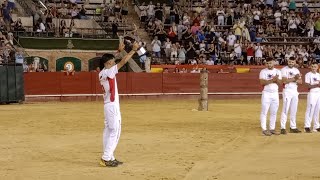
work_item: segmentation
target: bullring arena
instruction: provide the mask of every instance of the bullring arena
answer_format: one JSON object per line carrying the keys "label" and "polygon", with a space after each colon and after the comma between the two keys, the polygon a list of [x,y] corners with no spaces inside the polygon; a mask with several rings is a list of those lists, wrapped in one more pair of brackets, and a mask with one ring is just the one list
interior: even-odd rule
{"label": "bullring arena", "polygon": [[[313,63],[320,63],[320,0],[158,0],[154,1],[148,0],[1,0],[0,22],[0,180],[194,180],[309,180],[320,179],[319,162],[319,133],[289,133],[289,119],[287,125],[288,134],[266,136],[262,133],[260,119],[262,86],[259,81],[259,72],[265,67],[267,58],[273,59],[278,69],[288,65],[288,59],[294,59],[303,79]],[[121,60],[126,53],[118,45],[123,38],[126,44],[125,51],[131,51],[134,40],[146,49],[146,53],[135,53],[125,66],[120,69],[117,75],[122,120],[120,140],[114,155],[123,165],[109,156],[102,161],[103,148],[104,112],[103,91],[97,75],[104,69],[99,67],[105,53],[121,54],[114,59]],[[303,131],[309,88],[305,82],[297,88],[300,94],[297,116],[297,128]],[[200,70],[208,69],[208,90],[200,89]],[[282,110],[282,89],[280,84],[280,106],[277,112],[276,130],[280,131],[280,114]],[[199,103],[208,92],[208,111],[199,111]],[[119,166],[111,167],[115,163]]]}
{"label": "bullring arena", "polygon": [[[156,179],[301,179],[315,179],[320,178],[317,168],[319,163],[316,157],[319,134],[292,134],[268,137],[262,136],[260,127],[259,116],[260,110],[259,87],[256,73],[232,74],[209,74],[209,111],[196,111],[198,104],[199,74],[153,74],[147,78],[147,74],[131,73],[119,73],[119,90],[123,95],[120,102],[123,119],[121,139],[116,151],[117,157],[124,161],[124,165],[114,168],[100,167],[98,162],[101,155],[103,120],[103,103],[99,95],[87,97],[71,96],[72,93],[87,93],[95,88],[90,85],[94,79],[85,78],[92,73],[77,73],[73,76],[66,76],[61,73],[49,73],[40,77],[30,73],[25,75],[25,84],[27,97],[25,104],[13,104],[0,106],[2,120],[1,127],[1,179]],[[298,127],[303,128],[304,115],[306,106],[305,93],[302,93],[297,117]],[[51,89],[60,80],[54,81],[55,77],[64,78],[66,84],[56,89]],[[224,91],[223,87],[228,88],[232,87],[237,95]],[[239,97],[240,91],[253,91],[248,95]],[[69,97],[60,97],[59,92],[68,91]],[[49,92],[52,97],[41,97],[40,92]],[[166,91],[166,95],[152,95],[158,91]],[[179,86],[181,94],[172,96]],[[250,82],[253,86],[246,88],[246,82]],[[167,83],[157,84],[166,78]],[[34,88],[37,81],[41,86]],[[144,77],[144,84],[138,79]],[[150,89],[149,87],[159,87],[159,89]],[[305,91],[304,86],[298,90]],[[41,81],[50,79],[47,83]],[[279,119],[276,127],[279,129]]]}

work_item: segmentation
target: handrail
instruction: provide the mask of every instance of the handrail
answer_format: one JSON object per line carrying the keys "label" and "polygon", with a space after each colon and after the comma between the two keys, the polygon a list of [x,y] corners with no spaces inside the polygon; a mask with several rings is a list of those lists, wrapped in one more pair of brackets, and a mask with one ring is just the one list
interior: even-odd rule
{"label": "handrail", "polygon": [[[106,33],[105,28],[79,28],[75,29],[78,31],[74,32],[69,32],[69,35],[72,34],[72,37],[75,38],[79,38],[98,39],[118,39],[118,37],[116,36],[114,37],[112,32],[107,32]],[[27,31],[15,31],[13,32],[15,37],[53,37],[57,38],[56,34],[54,31],[48,32],[41,32],[33,31],[33,27],[29,26],[26,26],[25,29]],[[124,34],[124,31],[120,32],[117,32],[121,35]],[[65,34],[68,34],[68,32],[65,32]]]}

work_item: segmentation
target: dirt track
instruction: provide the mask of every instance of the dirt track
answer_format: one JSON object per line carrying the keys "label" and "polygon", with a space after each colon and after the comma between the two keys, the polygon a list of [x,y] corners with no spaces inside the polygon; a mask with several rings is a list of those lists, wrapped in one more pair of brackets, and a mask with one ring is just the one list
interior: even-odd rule
{"label": "dirt track", "polygon": [[[210,102],[210,112],[195,112],[191,110],[197,107],[196,101],[189,100],[185,101],[139,101],[127,100],[121,101],[121,109],[123,117],[122,134],[115,156],[126,163],[118,168],[108,168],[100,167],[98,162],[101,155],[103,122],[103,106],[101,102],[72,103],[36,103],[32,104],[0,106],[0,179],[9,180],[14,179],[23,180],[48,179],[77,180],[88,179],[92,180],[99,179],[120,180],[135,179],[139,180],[150,179],[178,179],[198,180],[213,179],[230,180],[239,179],[244,180],[299,179],[303,180],[314,179],[320,179],[320,162],[318,156],[320,145],[320,133],[304,134],[290,134],[286,136],[265,137],[261,135],[259,122],[260,102],[258,98],[255,100],[219,100]],[[298,120],[298,126],[302,129],[306,104],[306,100],[301,100],[299,105]],[[279,128],[279,119],[276,126]]]}

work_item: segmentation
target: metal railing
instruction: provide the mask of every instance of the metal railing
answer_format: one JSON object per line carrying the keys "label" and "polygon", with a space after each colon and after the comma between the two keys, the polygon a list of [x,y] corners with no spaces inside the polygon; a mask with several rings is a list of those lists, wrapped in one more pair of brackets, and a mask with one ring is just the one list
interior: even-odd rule
{"label": "metal railing", "polygon": [[[77,27],[76,32],[65,31],[61,36],[61,34],[54,31],[44,32],[40,32],[34,31],[32,26],[26,26],[24,31],[15,31],[13,32],[15,37],[43,37],[50,38],[48,37],[55,38],[62,37],[79,38],[98,39],[118,39],[118,37],[114,36],[112,32],[106,32],[104,28],[78,28]],[[119,35],[123,35],[124,31],[120,32],[119,31]],[[72,34],[72,37],[69,36]]]}

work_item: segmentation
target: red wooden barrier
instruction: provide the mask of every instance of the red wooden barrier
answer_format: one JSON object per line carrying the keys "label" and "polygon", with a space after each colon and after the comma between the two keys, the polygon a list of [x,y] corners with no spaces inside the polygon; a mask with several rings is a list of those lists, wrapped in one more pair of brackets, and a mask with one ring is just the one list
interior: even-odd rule
{"label": "red wooden barrier", "polygon": [[39,95],[43,95],[48,94],[52,95],[57,94],[61,94],[61,86],[60,82],[61,82],[59,73],[25,73],[24,77],[25,85],[25,94],[28,95],[35,95],[33,94]]}
{"label": "red wooden barrier", "polygon": [[[186,73],[182,74],[176,73],[119,73],[117,76],[118,88],[120,94],[133,94],[156,93],[199,93],[200,89],[199,84],[199,74]],[[64,74],[59,72],[55,73],[47,72],[49,73],[25,73],[24,80],[25,78],[25,95],[48,95],[71,94],[102,94],[102,90],[98,78],[98,73],[90,72],[83,72],[77,73],[73,76],[67,76]],[[261,92],[262,88],[259,83],[259,72],[254,72],[250,73],[233,73],[227,74],[209,73],[209,92],[217,93],[222,92],[226,93],[231,92]],[[307,88],[304,84],[298,87],[300,92],[307,92]],[[303,71],[303,75],[307,72]]]}

